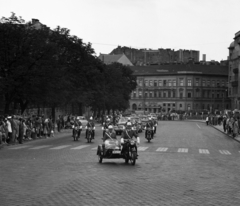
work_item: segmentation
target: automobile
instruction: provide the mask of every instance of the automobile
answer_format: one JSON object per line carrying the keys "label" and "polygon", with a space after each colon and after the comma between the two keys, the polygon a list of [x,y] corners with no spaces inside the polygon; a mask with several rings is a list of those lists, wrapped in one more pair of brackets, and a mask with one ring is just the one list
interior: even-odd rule
{"label": "automobile", "polygon": [[86,126],[88,122],[86,118],[83,116],[78,116],[78,117],[82,124],[83,128],[85,128],[85,126]]}
{"label": "automobile", "polygon": [[142,123],[142,128],[144,129],[146,125],[149,120],[147,116],[143,116],[140,118]]}
{"label": "automobile", "polygon": [[125,128],[125,125],[127,121],[127,118],[123,117],[121,117],[117,123],[116,127],[115,125],[114,128],[114,129],[116,133],[116,135],[121,135],[121,134]]}

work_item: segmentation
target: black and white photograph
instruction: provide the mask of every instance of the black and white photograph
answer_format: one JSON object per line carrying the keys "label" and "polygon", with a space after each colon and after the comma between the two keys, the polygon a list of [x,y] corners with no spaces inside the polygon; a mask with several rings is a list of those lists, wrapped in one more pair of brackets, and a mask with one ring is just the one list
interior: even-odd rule
{"label": "black and white photograph", "polygon": [[234,0],[40,0],[0,0],[0,206],[192,206],[240,206],[240,93],[240,0]]}

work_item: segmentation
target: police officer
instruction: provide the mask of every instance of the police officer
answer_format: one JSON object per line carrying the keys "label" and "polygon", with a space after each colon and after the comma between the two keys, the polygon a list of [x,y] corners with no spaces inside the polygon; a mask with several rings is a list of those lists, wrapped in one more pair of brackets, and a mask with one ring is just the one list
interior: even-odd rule
{"label": "police officer", "polygon": [[110,119],[108,118],[107,117],[106,122],[104,122],[102,127],[103,133],[103,139],[105,135],[105,133],[108,129],[109,125],[113,125],[110,123]]}
{"label": "police officer", "polygon": [[150,128],[151,132],[151,136],[153,140],[153,123],[150,117],[149,120],[146,125],[145,128],[145,139],[147,136],[147,129]]}
{"label": "police officer", "polygon": [[95,132],[95,125],[93,121],[93,119],[91,116],[86,126],[86,134],[85,138],[87,139],[88,131],[91,127],[92,129],[92,137],[94,140]]}

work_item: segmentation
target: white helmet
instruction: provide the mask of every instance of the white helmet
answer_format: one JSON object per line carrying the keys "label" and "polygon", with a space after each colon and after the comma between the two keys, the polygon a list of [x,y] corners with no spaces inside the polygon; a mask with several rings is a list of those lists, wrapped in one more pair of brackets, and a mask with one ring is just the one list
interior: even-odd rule
{"label": "white helmet", "polygon": [[94,118],[90,117],[90,121],[91,120]]}
{"label": "white helmet", "polygon": [[127,126],[131,126],[132,125],[131,122],[127,122]]}
{"label": "white helmet", "polygon": [[114,126],[110,125],[109,124],[108,129],[113,129],[113,127]]}
{"label": "white helmet", "polygon": [[128,119],[129,122],[131,120],[129,116]]}

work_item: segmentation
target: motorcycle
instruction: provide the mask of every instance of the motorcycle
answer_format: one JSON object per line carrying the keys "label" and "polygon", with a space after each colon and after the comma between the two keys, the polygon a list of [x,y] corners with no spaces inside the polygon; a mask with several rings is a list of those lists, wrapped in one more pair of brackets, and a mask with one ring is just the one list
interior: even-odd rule
{"label": "motorcycle", "polygon": [[116,159],[121,158],[125,159],[125,163],[127,164],[130,161],[132,165],[135,165],[137,157],[136,148],[135,150],[136,141],[134,140],[126,140],[125,139],[124,144],[126,144],[126,151],[122,152],[122,150],[121,146],[118,141],[119,140],[115,140],[111,139],[112,140],[106,140],[103,145],[99,145],[97,150],[98,160],[99,163],[102,163],[103,159]]}
{"label": "motorcycle", "polygon": [[148,127],[146,130],[146,138],[148,141],[149,143],[151,141],[152,137],[152,132],[151,128]]}
{"label": "motorcycle", "polygon": [[72,129],[74,129],[73,133],[73,137],[74,141],[78,141],[79,137],[80,139],[81,127],[79,126],[73,126],[74,128]]}
{"label": "motorcycle", "polygon": [[132,139],[124,139],[124,144],[126,144],[126,151],[124,151],[124,155],[125,163],[128,164],[129,160],[133,166],[134,165],[135,165],[137,157],[136,145],[136,141]]}
{"label": "motorcycle", "polygon": [[88,131],[87,138],[87,142],[90,143],[91,143],[91,141],[93,138],[93,128],[89,128]]}

